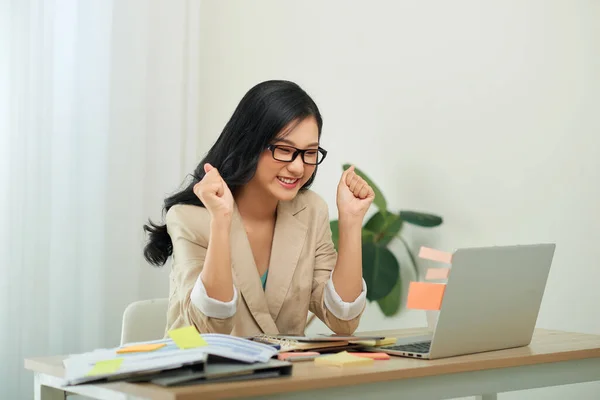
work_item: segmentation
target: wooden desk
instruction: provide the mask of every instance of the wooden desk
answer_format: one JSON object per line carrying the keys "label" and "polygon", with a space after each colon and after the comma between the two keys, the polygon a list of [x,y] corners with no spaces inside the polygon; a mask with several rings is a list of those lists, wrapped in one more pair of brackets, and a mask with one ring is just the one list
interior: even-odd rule
{"label": "wooden desk", "polygon": [[[531,346],[430,361],[395,357],[387,361],[377,361],[371,366],[341,368],[328,366],[316,366],[311,362],[295,363],[292,377],[230,383],[205,384],[169,389],[149,384],[114,383],[93,385],[83,385],[65,388],[60,384],[63,371],[61,361],[63,357],[25,359],[25,368],[34,372],[35,380],[35,398],[41,400],[64,400],[65,391],[99,399],[151,399],[164,400],[218,399],[246,397],[303,399],[325,398],[329,399],[364,398],[368,395],[369,400],[392,398],[444,399],[478,395],[485,399],[496,399],[494,393],[600,380],[600,335],[594,335],[543,330],[536,330]],[[408,329],[410,330],[380,331],[376,333],[398,337],[422,334],[425,329]]]}

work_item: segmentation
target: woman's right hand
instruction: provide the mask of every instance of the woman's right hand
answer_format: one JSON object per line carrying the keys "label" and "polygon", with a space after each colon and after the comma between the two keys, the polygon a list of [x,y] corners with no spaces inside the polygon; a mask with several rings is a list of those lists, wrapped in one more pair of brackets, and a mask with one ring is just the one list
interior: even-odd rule
{"label": "woman's right hand", "polygon": [[205,174],[201,181],[195,184],[193,190],[195,194],[202,202],[209,212],[213,219],[230,219],[233,213],[233,208],[234,202],[232,194],[226,183],[220,175],[217,169],[206,162],[204,166]]}

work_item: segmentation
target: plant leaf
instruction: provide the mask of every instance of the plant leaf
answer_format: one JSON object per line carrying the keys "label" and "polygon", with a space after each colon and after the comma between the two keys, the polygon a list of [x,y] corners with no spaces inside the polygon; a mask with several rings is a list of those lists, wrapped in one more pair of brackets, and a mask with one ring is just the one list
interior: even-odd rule
{"label": "plant leaf", "polygon": [[434,227],[443,224],[443,221],[442,217],[436,215],[425,213],[405,210],[400,212],[400,218],[407,223],[423,227]]}
{"label": "plant leaf", "polygon": [[399,278],[396,284],[388,295],[378,300],[377,302],[381,310],[386,317],[390,317],[396,314],[400,311],[401,300],[402,290],[402,282]]}
{"label": "plant leaf", "polygon": [[330,222],[330,226],[332,234],[332,240],[334,244],[335,249],[338,250],[339,238],[339,227],[338,220],[331,220]]}
{"label": "plant leaf", "polygon": [[362,242],[371,242],[375,243],[376,234],[373,232],[363,227],[361,234]]}
{"label": "plant leaf", "polygon": [[[334,247],[338,252],[339,248],[339,220],[330,220],[330,227],[332,235],[332,240],[334,244]],[[376,234],[368,229],[363,227],[361,234],[362,242],[374,242],[375,240]]]}
{"label": "plant leaf", "polygon": [[419,280],[420,273],[419,272],[417,265],[416,260],[410,248],[405,240],[402,236],[398,235],[397,237],[403,244],[408,254],[411,261],[413,267],[413,271],[415,275],[415,280]]}
{"label": "plant leaf", "polygon": [[368,220],[363,229],[367,229],[375,233],[375,242],[383,246],[387,246],[392,239],[399,233],[402,227],[402,220],[398,215],[385,211],[379,211]]}
{"label": "plant leaf", "polygon": [[[355,166],[355,173],[365,180],[368,185],[373,189],[375,196],[373,202],[377,207],[381,211],[387,211],[387,204],[385,199],[381,191],[367,175]],[[351,164],[344,164],[343,169],[344,171],[350,168]]]}
{"label": "plant leaf", "polygon": [[370,301],[378,300],[389,294],[399,279],[399,264],[393,253],[385,247],[376,244],[371,242],[362,243],[362,262],[363,274],[367,287],[367,299]]}

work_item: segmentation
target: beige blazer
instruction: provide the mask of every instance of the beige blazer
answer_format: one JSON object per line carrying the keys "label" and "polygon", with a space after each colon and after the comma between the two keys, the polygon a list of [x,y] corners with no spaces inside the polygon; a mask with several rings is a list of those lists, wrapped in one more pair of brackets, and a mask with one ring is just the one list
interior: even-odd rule
{"label": "beige blazer", "polygon": [[231,229],[231,255],[234,284],[238,290],[237,311],[231,318],[219,319],[206,316],[190,301],[190,294],[202,269],[210,236],[210,217],[206,208],[189,205],[178,205],[171,207],[166,216],[167,228],[173,243],[173,261],[170,277],[170,294],[166,330],[194,324],[201,333],[222,333],[240,336],[247,336],[263,333],[304,335],[309,310],[325,323],[334,333],[345,334],[353,333],[358,327],[360,316],[348,321],[336,318],[324,305],[324,288],[336,263],[337,254],[332,241],[327,204],[313,191],[303,191],[292,201],[279,203],[275,228],[266,289],[263,289],[248,239],[238,210],[235,206]]}

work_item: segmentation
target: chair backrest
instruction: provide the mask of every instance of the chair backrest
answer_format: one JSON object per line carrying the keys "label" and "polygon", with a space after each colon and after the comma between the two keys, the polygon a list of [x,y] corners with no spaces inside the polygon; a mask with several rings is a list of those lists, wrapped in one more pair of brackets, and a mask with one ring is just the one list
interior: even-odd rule
{"label": "chair backrest", "polygon": [[166,325],[168,302],[168,298],[160,298],[158,299],[144,300],[134,302],[128,305],[123,314],[121,336],[121,345],[127,343],[160,339],[164,337]]}

